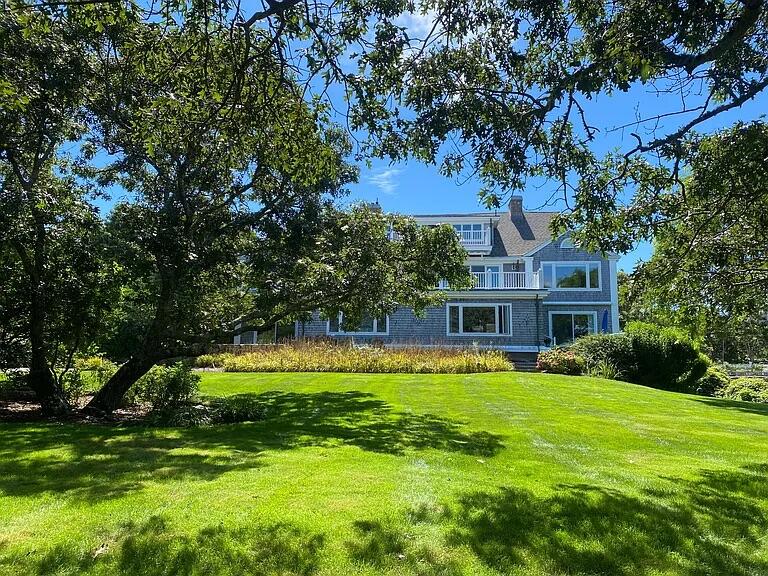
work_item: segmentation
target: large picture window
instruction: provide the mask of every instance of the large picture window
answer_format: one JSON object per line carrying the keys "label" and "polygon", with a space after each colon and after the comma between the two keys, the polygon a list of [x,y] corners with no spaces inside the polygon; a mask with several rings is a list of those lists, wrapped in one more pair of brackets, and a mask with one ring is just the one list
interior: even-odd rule
{"label": "large picture window", "polygon": [[561,345],[571,342],[577,338],[588,334],[595,333],[597,320],[595,312],[550,312],[550,318],[551,336],[553,340],[553,345]]}
{"label": "large picture window", "polygon": [[346,334],[369,335],[384,335],[388,334],[389,328],[389,317],[376,318],[369,315],[364,316],[358,326],[347,326],[344,322],[344,317],[342,312],[336,317],[329,319],[327,330],[328,334]]}
{"label": "large picture window", "polygon": [[448,304],[448,319],[447,334],[452,335],[507,335],[511,333],[510,324],[510,306],[506,304]]}
{"label": "large picture window", "polygon": [[598,290],[601,288],[600,281],[600,262],[585,262],[581,263],[575,262],[547,262],[542,263],[543,287],[555,290]]}

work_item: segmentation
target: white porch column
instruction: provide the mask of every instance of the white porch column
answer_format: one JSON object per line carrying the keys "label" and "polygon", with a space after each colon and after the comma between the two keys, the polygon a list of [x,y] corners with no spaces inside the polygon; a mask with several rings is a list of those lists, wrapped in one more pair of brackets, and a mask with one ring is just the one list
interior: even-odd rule
{"label": "white porch column", "polygon": [[525,277],[526,287],[533,287],[533,265],[534,257],[524,257],[523,259],[525,267]]}

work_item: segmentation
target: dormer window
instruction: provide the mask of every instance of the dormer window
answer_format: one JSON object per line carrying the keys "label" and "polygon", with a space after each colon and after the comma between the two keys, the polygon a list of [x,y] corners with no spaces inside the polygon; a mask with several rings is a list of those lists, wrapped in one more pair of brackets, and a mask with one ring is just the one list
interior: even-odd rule
{"label": "dormer window", "polygon": [[462,243],[467,246],[480,245],[490,245],[488,232],[487,228],[481,223],[468,223],[466,224],[454,224],[453,226]]}

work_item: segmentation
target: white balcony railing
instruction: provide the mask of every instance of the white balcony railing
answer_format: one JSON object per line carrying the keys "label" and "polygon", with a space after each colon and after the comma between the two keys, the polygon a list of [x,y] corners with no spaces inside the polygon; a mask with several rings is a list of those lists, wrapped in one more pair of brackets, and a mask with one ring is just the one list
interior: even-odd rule
{"label": "white balcony railing", "polygon": [[485,229],[483,230],[467,230],[457,231],[457,234],[462,244],[466,246],[491,246],[490,235],[490,229]]}
{"label": "white balcony railing", "polygon": [[[525,272],[490,272],[472,272],[473,285],[472,289],[477,290],[499,290],[522,289],[540,289],[540,276],[539,271],[532,272],[530,276]],[[441,281],[438,286],[439,289],[449,289],[447,282]]]}

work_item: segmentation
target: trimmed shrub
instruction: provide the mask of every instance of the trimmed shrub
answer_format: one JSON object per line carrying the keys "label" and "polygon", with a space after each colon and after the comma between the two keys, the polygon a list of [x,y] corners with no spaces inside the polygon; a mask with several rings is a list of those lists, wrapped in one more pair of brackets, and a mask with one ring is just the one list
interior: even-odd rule
{"label": "trimmed shrub", "polygon": [[714,396],[718,395],[719,391],[729,385],[730,379],[727,373],[721,366],[715,365],[711,365],[706,370],[705,374],[696,382],[696,393],[708,396]]}
{"label": "trimmed shrub", "polygon": [[539,353],[537,361],[537,367],[540,371],[554,374],[575,375],[579,375],[583,373],[586,365],[584,359],[573,350],[569,348],[555,348]]}
{"label": "trimmed shrub", "polygon": [[727,399],[763,403],[768,403],[768,380],[763,378],[755,377],[741,377],[730,381],[726,386],[717,391],[716,396]]}
{"label": "trimmed shrub", "polygon": [[627,377],[634,374],[638,371],[637,362],[633,350],[632,339],[629,334],[619,333],[615,334],[593,334],[578,338],[570,347],[576,354],[583,358],[588,369],[596,367],[609,365],[614,368],[618,378]]}
{"label": "trimmed shrub", "polygon": [[706,356],[698,351],[692,340],[679,330],[643,323],[630,323],[624,333],[612,334],[594,334],[577,339],[570,348],[585,360],[587,368],[602,366],[604,373],[615,372],[617,378],[631,382],[672,391],[695,391],[700,378],[704,375],[711,362]]}
{"label": "trimmed shrub", "polygon": [[711,362],[704,354],[700,353],[691,339],[683,332],[674,328],[662,327],[646,323],[634,322],[627,325],[626,330],[631,339],[633,351],[637,365],[637,371],[631,381],[649,386],[680,391],[695,391],[696,383],[705,373]]}
{"label": "trimmed shrub", "polygon": [[227,372],[333,372],[356,373],[473,373],[506,371],[513,370],[514,366],[501,351],[472,349],[426,348],[407,347],[399,348],[387,348],[368,346],[354,346],[349,344],[323,341],[307,341],[280,345],[264,345],[243,354],[223,354],[199,356],[196,362],[197,367],[221,367]]}
{"label": "trimmed shrub", "polygon": [[183,363],[179,362],[171,366],[155,366],[135,383],[126,395],[124,403],[128,405],[148,405],[153,412],[160,412],[169,411],[190,403],[197,397],[199,388],[200,376],[192,371],[190,367]]}

